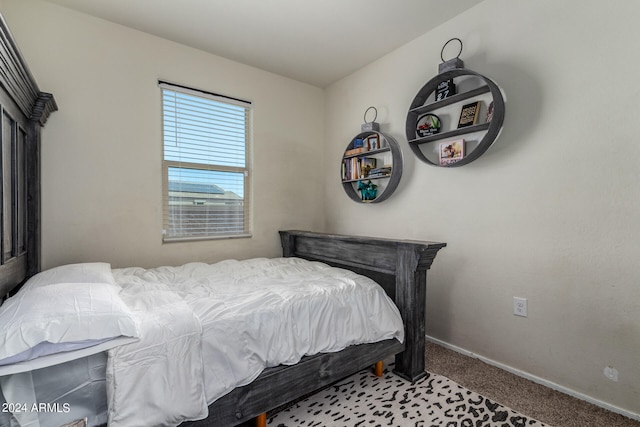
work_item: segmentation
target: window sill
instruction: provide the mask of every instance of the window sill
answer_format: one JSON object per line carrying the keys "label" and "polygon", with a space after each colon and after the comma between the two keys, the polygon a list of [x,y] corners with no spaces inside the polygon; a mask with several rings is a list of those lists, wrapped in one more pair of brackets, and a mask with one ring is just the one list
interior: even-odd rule
{"label": "window sill", "polygon": [[242,234],[224,235],[214,236],[192,237],[163,237],[163,243],[188,242],[194,241],[217,240],[235,239],[242,238],[252,238],[251,232],[246,234]]}

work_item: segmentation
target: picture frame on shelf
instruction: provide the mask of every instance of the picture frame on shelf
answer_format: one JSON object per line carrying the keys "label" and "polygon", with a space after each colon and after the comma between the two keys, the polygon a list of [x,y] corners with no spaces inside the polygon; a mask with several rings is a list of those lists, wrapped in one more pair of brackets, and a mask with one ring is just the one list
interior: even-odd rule
{"label": "picture frame on shelf", "polygon": [[459,139],[457,140],[443,142],[439,144],[439,164],[442,166],[447,166],[457,162],[464,158],[465,152],[465,148],[464,139]]}
{"label": "picture frame on shelf", "polygon": [[461,128],[471,126],[477,124],[482,101],[475,101],[475,102],[467,104],[462,107],[458,124],[458,128]]}
{"label": "picture frame on shelf", "polygon": [[361,177],[368,177],[370,173],[370,171],[376,168],[376,162],[377,164],[376,158],[372,157],[363,157],[360,164],[361,170]]}
{"label": "picture frame on shelf", "polygon": [[367,151],[372,151],[377,150],[381,148],[380,144],[380,140],[378,135],[372,135],[368,137],[367,136],[365,146],[369,147]]}

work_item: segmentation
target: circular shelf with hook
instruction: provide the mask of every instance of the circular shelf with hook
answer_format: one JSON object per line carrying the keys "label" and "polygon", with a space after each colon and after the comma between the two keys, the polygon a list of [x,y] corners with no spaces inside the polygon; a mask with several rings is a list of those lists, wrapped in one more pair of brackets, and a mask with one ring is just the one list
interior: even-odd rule
{"label": "circular shelf with hook", "polygon": [[[377,111],[374,107],[369,107],[364,113],[364,122],[361,126],[361,132],[350,141],[342,157],[341,172],[342,184],[346,193],[352,200],[363,203],[379,203],[389,198],[398,186],[402,175],[403,167],[402,153],[396,140],[390,135],[380,132],[379,124],[375,122]],[[373,109],[374,118],[367,122],[367,115]]]}
{"label": "circular shelf with hook", "polygon": [[[464,68],[463,61],[459,59],[463,46],[460,39],[454,38],[446,42],[441,52],[443,63],[439,64],[439,73],[425,84],[418,92],[410,106],[407,116],[405,132],[411,149],[419,159],[432,166],[451,167],[463,166],[477,159],[486,152],[500,134],[505,117],[505,102],[500,88],[490,79],[474,71]],[[455,58],[445,61],[444,56],[445,46],[456,39],[460,44],[460,51]],[[424,118],[429,115],[438,116],[439,126],[437,131],[424,131]]]}

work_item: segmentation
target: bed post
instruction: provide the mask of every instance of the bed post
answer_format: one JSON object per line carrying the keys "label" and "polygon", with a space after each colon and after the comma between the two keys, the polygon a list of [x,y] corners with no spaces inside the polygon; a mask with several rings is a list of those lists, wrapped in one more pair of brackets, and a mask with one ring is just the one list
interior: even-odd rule
{"label": "bed post", "polygon": [[280,231],[281,243],[282,248],[283,252],[283,257],[295,257],[295,250],[294,252],[295,245],[295,235],[286,231]]}
{"label": "bed post", "polygon": [[397,248],[396,289],[396,304],[405,323],[405,351],[396,356],[394,373],[408,380],[414,382],[426,375],[425,366],[425,340],[426,268],[419,268],[420,255],[416,246],[409,244],[399,244]]}
{"label": "bed post", "polygon": [[41,163],[41,129],[51,112],[58,109],[52,94],[40,92],[34,104],[33,109],[29,118],[30,124],[27,131],[28,137],[26,153],[27,169],[27,228],[29,232],[27,236],[27,251],[28,255],[27,266],[27,277],[33,276],[40,271],[41,263]]}

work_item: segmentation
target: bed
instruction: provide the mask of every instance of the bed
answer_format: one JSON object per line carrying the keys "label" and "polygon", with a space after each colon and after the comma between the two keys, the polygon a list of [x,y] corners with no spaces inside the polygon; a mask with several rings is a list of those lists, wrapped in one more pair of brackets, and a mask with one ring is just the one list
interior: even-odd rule
{"label": "bed", "polygon": [[[256,417],[263,425],[266,412],[395,355],[395,373],[412,382],[424,376],[426,274],[437,253],[446,244],[442,243],[352,236],[282,229],[279,233],[283,251],[283,263],[303,261],[350,271],[375,281],[395,305],[402,321],[402,339],[391,337],[366,343],[349,345],[342,349],[305,355],[296,363],[271,366],[261,371],[248,383],[225,392],[208,405],[205,418],[183,424],[198,426],[234,426]],[[2,300],[23,295],[29,288],[19,290],[27,280],[35,278],[40,271],[40,158],[41,128],[57,106],[52,94],[40,92],[3,19],[0,23],[0,72],[2,119],[1,197],[2,201],[0,276],[0,296]],[[68,351],[84,352],[68,363],[84,363],[88,360],[108,373],[111,356],[140,340],[139,331],[126,332],[116,344],[110,340],[92,347]],[[48,374],[63,366],[52,361],[54,354],[30,360],[30,375]],[[68,409],[63,405],[44,408],[62,414]],[[86,399],[103,410],[105,405],[90,396]],[[76,287],[79,294],[87,289]],[[39,360],[50,360],[39,366]],[[142,419],[138,424],[146,425]]]}

